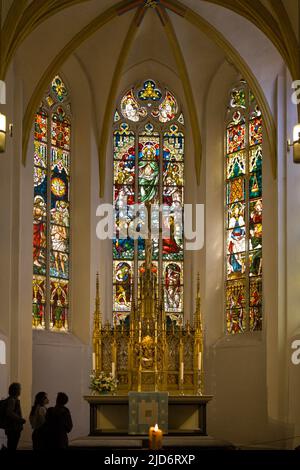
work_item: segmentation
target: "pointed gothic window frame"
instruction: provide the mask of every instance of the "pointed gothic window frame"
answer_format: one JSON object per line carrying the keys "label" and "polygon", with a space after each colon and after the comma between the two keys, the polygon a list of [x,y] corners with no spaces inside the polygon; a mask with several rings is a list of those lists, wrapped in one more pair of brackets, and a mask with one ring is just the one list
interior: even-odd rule
{"label": "pointed gothic window frame", "polygon": [[50,330],[56,332],[68,332],[70,327],[70,280],[71,268],[70,264],[71,252],[71,206],[70,189],[71,177],[72,119],[69,89],[61,74],[57,74],[53,79],[46,92],[35,115],[34,130],[34,177],[33,220],[33,279],[32,302],[32,328],[39,330]]}
{"label": "pointed gothic window frame", "polygon": [[[127,194],[130,204],[139,202],[178,203],[183,209],[184,199],[184,117],[181,105],[169,88],[151,79],[146,79],[125,90],[118,100],[114,116],[113,133],[113,203],[115,207],[121,190]],[[182,244],[177,243],[179,237],[175,235],[168,240],[161,235],[162,221],[161,216],[152,222],[160,229],[158,240],[153,239],[152,260],[152,268],[157,274],[157,289],[159,300],[163,290],[165,311],[168,321],[180,325],[183,321],[184,302],[183,293],[184,254],[184,237],[181,233]],[[116,323],[127,322],[130,315],[133,298],[137,303],[139,296],[139,274],[142,269],[145,258],[143,243],[137,240],[127,240],[128,249],[122,252],[118,239],[113,239],[113,315]],[[155,182],[147,186],[147,171],[157,175]],[[173,169],[180,184],[171,185]],[[122,167],[127,166],[127,171],[117,169],[120,162]],[[121,146],[121,152],[117,143],[123,140]],[[127,147],[124,154],[122,147]],[[119,184],[119,177],[124,180]],[[122,281],[117,281],[121,277]]]}
{"label": "pointed gothic window frame", "polygon": [[227,334],[234,334],[262,330],[263,310],[263,271],[262,262],[263,194],[262,173],[263,151],[263,118],[255,97],[245,80],[241,79],[230,91],[226,118],[224,164],[224,208],[225,218],[224,222],[225,282],[225,329]]}

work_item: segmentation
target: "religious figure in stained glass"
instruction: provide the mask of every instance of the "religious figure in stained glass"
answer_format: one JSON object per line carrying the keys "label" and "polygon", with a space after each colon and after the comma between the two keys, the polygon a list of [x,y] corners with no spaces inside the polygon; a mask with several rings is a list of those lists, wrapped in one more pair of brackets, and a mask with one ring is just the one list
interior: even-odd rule
{"label": "religious figure in stained glass", "polygon": [[[155,270],[160,293],[163,286],[164,307],[169,319],[177,324],[182,323],[183,307],[183,262],[184,258],[183,233],[176,228],[174,211],[183,209],[184,197],[184,134],[183,130],[184,118],[176,98],[170,90],[161,88],[153,79],[147,79],[139,86],[132,87],[124,93],[114,113],[114,180],[113,199],[115,211],[115,230],[116,236],[113,242],[113,310],[117,323],[128,320],[132,305],[133,298],[137,299],[140,291],[140,279],[147,254],[145,252],[145,240],[142,233],[146,226],[145,216],[141,210],[137,227],[141,232],[136,241],[129,236],[119,237],[121,230],[127,230],[134,218],[133,206],[135,203],[157,205],[162,204],[169,209],[167,216],[160,219],[159,212],[151,211],[151,233],[152,241],[148,248],[151,252],[152,265]],[[122,201],[126,200],[125,206]]]}
{"label": "religious figure in stained glass", "polygon": [[70,147],[71,129],[70,118],[67,112],[68,91],[61,77],[56,74],[49,89],[45,96],[35,117],[34,136],[34,192],[33,215],[33,299],[32,320],[34,328],[49,328],[59,331],[64,331],[68,330],[69,286],[69,264],[70,216],[69,212],[70,162]]}
{"label": "religious figure in stained glass", "polygon": [[42,196],[37,195],[34,200],[33,215],[33,263],[35,272],[38,273],[40,269],[44,271],[43,274],[45,274],[45,264],[46,256],[45,252],[46,248],[46,207],[45,202]]}
{"label": "religious figure in stained glass", "polygon": [[165,123],[174,119],[178,111],[177,102],[175,98],[171,92],[167,91],[164,100],[159,106],[158,108],[153,110],[151,114],[152,114],[153,117],[158,118],[160,122]]}
{"label": "religious figure in stained glass", "polygon": [[229,102],[226,135],[225,175],[226,211],[226,302],[227,332],[233,334],[262,329],[262,206],[262,115],[255,98],[245,81],[241,80],[237,86],[231,91]]}

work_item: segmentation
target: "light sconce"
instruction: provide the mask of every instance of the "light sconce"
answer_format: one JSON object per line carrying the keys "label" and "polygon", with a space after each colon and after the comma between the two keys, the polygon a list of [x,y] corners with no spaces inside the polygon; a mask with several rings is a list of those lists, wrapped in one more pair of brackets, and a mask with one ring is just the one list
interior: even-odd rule
{"label": "light sconce", "polygon": [[291,146],[292,148],[293,146],[293,159],[294,163],[300,163],[300,124],[298,124],[294,126],[293,133],[293,142],[291,143],[289,139],[287,143],[288,149],[289,152]]}
{"label": "light sconce", "polygon": [[[4,114],[0,113],[0,153],[1,153],[5,152],[6,142],[6,133],[7,135],[6,128],[6,117]],[[13,135],[13,124],[9,124],[8,126],[9,136],[12,137]]]}
{"label": "light sconce", "polygon": [[5,115],[0,113],[0,151],[1,153],[5,152],[6,138],[6,117]]}

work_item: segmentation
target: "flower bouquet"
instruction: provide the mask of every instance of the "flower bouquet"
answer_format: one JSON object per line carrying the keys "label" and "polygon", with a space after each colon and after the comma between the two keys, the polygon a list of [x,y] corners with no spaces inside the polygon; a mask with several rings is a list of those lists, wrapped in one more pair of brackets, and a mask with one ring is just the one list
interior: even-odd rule
{"label": "flower bouquet", "polygon": [[111,373],[107,374],[105,372],[101,371],[100,373],[96,374],[96,372],[93,372],[90,376],[90,387],[89,387],[92,391],[100,393],[114,393],[116,390],[118,381]]}

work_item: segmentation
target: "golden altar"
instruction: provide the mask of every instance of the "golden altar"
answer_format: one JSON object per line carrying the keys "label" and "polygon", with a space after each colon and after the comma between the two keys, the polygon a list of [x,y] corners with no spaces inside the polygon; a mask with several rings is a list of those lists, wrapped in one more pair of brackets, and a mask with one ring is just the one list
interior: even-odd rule
{"label": "golden altar", "polygon": [[126,394],[130,391],[168,391],[170,395],[204,395],[203,346],[203,334],[200,301],[200,286],[198,275],[197,284],[196,306],[192,324],[188,321],[184,324],[178,325],[174,323],[168,324],[164,308],[163,291],[159,292],[156,271],[152,269],[151,252],[151,243],[147,239],[145,243],[146,260],[140,276],[139,296],[137,304],[133,299],[129,325],[122,324],[118,325],[107,322],[103,326],[100,308],[99,285],[99,277],[97,273],[96,286],[96,296],[93,326],[93,367],[95,375],[101,372],[110,373],[118,380],[118,395]]}
{"label": "golden altar", "polygon": [[[128,395],[99,395],[97,396],[84,396],[85,400],[89,403],[90,409],[90,436],[119,435],[128,435],[129,411],[129,400]],[[213,396],[193,395],[178,395],[176,396],[169,396],[168,403],[168,435],[207,435],[206,426],[206,409],[207,405]]]}
{"label": "golden altar", "polygon": [[140,276],[139,295],[137,303],[133,298],[129,324],[103,323],[100,309],[99,278],[97,273],[95,308],[93,323],[93,374],[96,376],[103,372],[116,378],[118,382],[116,394],[83,397],[90,405],[90,435],[117,434],[127,434],[129,427],[129,401],[128,392],[140,392],[140,397],[146,392],[168,392],[167,409],[169,434],[191,434],[206,435],[206,405],[213,397],[204,395],[203,344],[203,334],[200,299],[200,283],[198,275],[197,284],[196,304],[192,322],[187,321],[181,324],[168,323],[164,307],[164,296],[163,287],[159,293],[157,273],[153,266],[151,256],[151,240],[145,240],[145,261]]}

